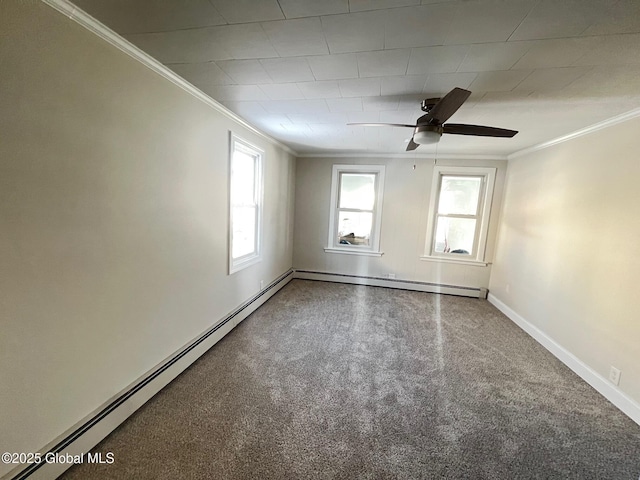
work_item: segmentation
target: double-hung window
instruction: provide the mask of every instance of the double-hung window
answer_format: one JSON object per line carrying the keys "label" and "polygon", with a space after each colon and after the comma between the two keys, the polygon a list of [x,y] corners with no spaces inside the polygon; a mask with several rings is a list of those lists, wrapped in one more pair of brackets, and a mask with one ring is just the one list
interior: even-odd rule
{"label": "double-hung window", "polygon": [[382,207],[382,199],[385,167],[381,165],[333,165],[330,219],[327,252],[356,254],[380,256],[380,234]]}
{"label": "double-hung window", "polygon": [[230,160],[230,192],[229,264],[229,274],[235,272],[260,261],[260,254],[262,203],[262,167],[263,151],[236,136],[231,133]]}
{"label": "double-hung window", "polygon": [[495,168],[463,167],[455,167],[435,166],[426,239],[424,259],[436,259],[474,263],[484,263],[485,250],[493,189],[495,178]]}

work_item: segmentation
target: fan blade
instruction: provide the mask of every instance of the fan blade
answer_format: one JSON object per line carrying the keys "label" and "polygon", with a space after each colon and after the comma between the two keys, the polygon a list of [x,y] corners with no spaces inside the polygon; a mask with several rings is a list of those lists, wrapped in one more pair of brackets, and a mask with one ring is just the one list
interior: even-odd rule
{"label": "fan blade", "polygon": [[424,124],[437,125],[441,125],[455,113],[469,97],[472,92],[456,87],[446,95],[426,114],[420,117],[417,122],[420,125]]}
{"label": "fan blade", "polygon": [[406,151],[411,151],[416,149],[419,145],[413,141],[413,138],[411,138],[407,146]]}
{"label": "fan blade", "polygon": [[414,128],[417,126],[415,125],[406,124],[384,123],[347,123],[347,125],[362,126],[382,126],[401,127],[405,127]]}
{"label": "fan blade", "polygon": [[493,127],[463,124],[447,124],[443,126],[443,133],[462,135],[478,136],[499,137],[503,137],[510,138],[516,135],[518,131]]}

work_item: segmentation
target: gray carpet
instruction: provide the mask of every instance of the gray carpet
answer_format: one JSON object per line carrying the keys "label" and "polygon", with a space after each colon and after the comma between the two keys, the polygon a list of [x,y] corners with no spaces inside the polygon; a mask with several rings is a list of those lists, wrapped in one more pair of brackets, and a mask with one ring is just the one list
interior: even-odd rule
{"label": "gray carpet", "polygon": [[114,453],[115,463],[108,465],[85,464],[72,467],[62,478],[66,480],[117,479],[511,479],[556,478],[637,480],[640,474],[640,428],[484,300],[379,288],[294,280],[155,397],[98,446],[94,451]]}

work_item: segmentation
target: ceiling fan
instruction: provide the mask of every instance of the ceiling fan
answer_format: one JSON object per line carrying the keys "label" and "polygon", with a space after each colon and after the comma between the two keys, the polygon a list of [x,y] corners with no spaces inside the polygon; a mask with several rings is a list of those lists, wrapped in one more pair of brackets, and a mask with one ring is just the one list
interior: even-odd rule
{"label": "ceiling fan", "polygon": [[405,151],[415,150],[421,144],[437,143],[443,133],[448,134],[496,137],[505,137],[510,138],[516,135],[518,131],[479,125],[444,123],[458,110],[471,94],[468,90],[456,87],[442,98],[436,98],[426,99],[421,102],[421,109],[426,113],[417,119],[415,125],[409,124],[381,123],[351,123],[347,125],[372,126],[389,126],[414,128],[414,133]]}

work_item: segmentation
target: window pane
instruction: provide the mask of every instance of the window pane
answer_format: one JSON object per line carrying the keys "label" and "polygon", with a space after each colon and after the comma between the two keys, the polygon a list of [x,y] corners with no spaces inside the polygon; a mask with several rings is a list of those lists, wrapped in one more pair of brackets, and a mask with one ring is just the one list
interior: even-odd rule
{"label": "window pane", "polygon": [[438,217],[435,235],[435,252],[440,253],[455,253],[463,255],[472,255],[474,240],[476,225],[476,219],[456,218]]}
{"label": "window pane", "polygon": [[373,210],[375,198],[375,174],[360,174],[342,173],[340,177],[341,181],[340,185],[339,208],[348,208],[364,210]]}
{"label": "window pane", "polygon": [[477,214],[478,203],[481,185],[481,177],[443,176],[438,207],[438,213],[443,214],[452,214],[475,215]]}
{"label": "window pane", "polygon": [[235,151],[233,156],[231,182],[231,201],[232,205],[250,205],[254,204],[255,200],[254,196],[255,192],[255,157],[242,152]]}
{"label": "window pane", "polygon": [[232,209],[233,219],[233,233],[232,256],[235,259],[254,252],[255,251],[256,221],[256,217],[257,207],[235,207]]}
{"label": "window pane", "polygon": [[370,245],[370,240],[373,214],[368,212],[346,212],[340,211],[338,222],[338,243],[345,245]]}

